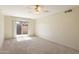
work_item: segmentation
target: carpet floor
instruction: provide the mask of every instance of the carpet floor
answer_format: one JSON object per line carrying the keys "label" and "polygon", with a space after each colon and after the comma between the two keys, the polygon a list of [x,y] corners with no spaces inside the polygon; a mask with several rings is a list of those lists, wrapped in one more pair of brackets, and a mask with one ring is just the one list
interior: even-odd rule
{"label": "carpet floor", "polygon": [[12,39],[4,40],[4,42],[2,48],[0,49],[0,53],[3,54],[78,54],[79,52],[79,51],[73,49],[65,46],[63,45],[62,45],[52,42],[42,39],[38,37],[17,37],[16,39]]}

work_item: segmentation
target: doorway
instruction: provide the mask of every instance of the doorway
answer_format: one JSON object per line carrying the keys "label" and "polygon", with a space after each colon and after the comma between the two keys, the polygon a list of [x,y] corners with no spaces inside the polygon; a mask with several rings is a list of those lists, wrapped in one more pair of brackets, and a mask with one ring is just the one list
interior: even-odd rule
{"label": "doorway", "polygon": [[21,41],[27,40],[31,40],[32,38],[28,36],[28,22],[24,21],[17,21],[16,24],[16,39],[18,42]]}
{"label": "doorway", "polygon": [[23,21],[19,21],[17,22],[16,23],[16,35],[27,35],[28,33],[28,23]]}

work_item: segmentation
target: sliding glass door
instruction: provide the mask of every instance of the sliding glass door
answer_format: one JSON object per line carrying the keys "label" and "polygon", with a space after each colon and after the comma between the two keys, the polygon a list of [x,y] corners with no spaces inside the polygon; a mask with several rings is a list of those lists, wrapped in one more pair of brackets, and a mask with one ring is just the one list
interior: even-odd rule
{"label": "sliding glass door", "polygon": [[21,21],[17,22],[16,23],[17,27],[16,25],[16,31],[17,35],[21,35],[28,34],[28,24],[26,22]]}

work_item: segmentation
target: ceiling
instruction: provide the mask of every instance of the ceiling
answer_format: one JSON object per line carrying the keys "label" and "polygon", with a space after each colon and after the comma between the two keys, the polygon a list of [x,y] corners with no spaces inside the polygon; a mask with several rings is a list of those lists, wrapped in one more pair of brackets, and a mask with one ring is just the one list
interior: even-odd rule
{"label": "ceiling", "polygon": [[0,9],[1,9],[4,15],[13,16],[26,18],[35,19],[45,16],[50,14],[54,14],[59,12],[64,11],[71,8],[77,7],[78,6],[70,5],[40,5],[41,9],[41,12],[39,14],[35,14],[35,9],[34,11],[35,6],[33,5],[0,5]]}

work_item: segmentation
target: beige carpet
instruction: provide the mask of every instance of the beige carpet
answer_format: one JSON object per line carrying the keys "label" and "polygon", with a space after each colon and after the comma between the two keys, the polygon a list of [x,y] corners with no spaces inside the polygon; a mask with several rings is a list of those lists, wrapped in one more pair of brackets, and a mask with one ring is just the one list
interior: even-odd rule
{"label": "beige carpet", "polygon": [[79,51],[75,50],[65,46],[54,43],[40,38],[36,37],[20,37],[16,39],[11,39],[5,40],[3,45],[1,49],[0,48],[0,53],[4,53],[17,54],[68,54],[79,53]]}

